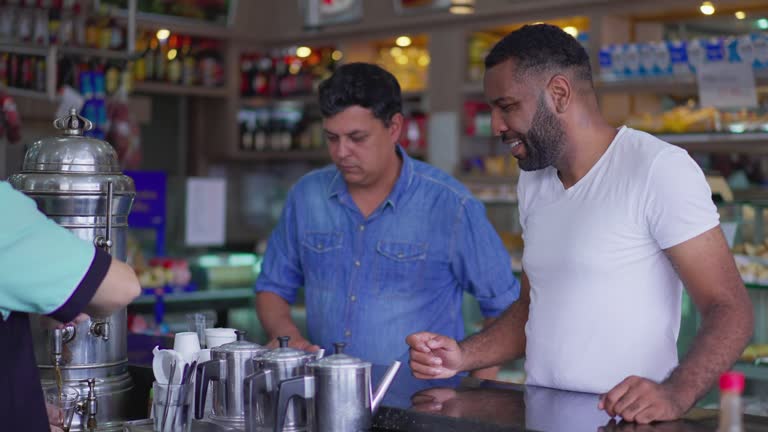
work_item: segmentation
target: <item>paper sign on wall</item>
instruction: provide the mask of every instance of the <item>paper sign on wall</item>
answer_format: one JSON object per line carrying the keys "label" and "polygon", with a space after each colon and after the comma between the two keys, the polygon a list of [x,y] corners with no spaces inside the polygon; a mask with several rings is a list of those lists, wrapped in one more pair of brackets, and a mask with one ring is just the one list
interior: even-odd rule
{"label": "paper sign on wall", "polygon": [[185,243],[189,246],[202,246],[221,245],[225,243],[226,221],[226,180],[219,178],[193,178],[187,178],[186,191],[186,214]]}
{"label": "paper sign on wall", "polygon": [[697,73],[700,105],[704,107],[726,108],[757,108],[757,96],[754,73],[751,64],[723,63],[706,63],[699,66]]}

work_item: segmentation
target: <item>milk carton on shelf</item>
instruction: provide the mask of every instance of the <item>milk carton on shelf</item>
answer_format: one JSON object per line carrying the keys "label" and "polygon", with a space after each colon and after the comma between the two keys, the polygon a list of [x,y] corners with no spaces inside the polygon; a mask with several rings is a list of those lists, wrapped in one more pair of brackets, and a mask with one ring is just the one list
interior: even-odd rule
{"label": "milk carton on shelf", "polygon": [[611,46],[611,63],[613,72],[613,76],[617,79],[625,78],[626,76],[624,48],[624,46],[617,44]]}
{"label": "milk carton on shelf", "polygon": [[639,60],[638,75],[641,77],[649,77],[654,75],[655,69],[655,51],[654,46],[650,43],[637,43]]}
{"label": "milk carton on shelf", "polygon": [[727,62],[734,64],[743,64],[752,66],[754,61],[754,51],[751,37],[747,35],[748,36],[739,36],[729,37],[725,42],[725,47],[727,55]]}
{"label": "milk carton on shelf", "polygon": [[641,67],[640,66],[640,56],[638,46],[635,44],[630,43],[624,45],[623,55],[624,63],[624,73],[625,77],[630,78],[636,78],[640,76]]}
{"label": "milk carton on shelf", "polygon": [[753,66],[755,69],[762,70],[768,69],[768,34],[764,33],[756,33],[751,36],[754,57]]}
{"label": "milk carton on shelf", "polygon": [[695,74],[700,66],[705,63],[706,59],[706,50],[705,46],[706,42],[699,39],[693,39],[688,41],[686,45],[686,50],[688,61],[689,68],[691,72]]}
{"label": "milk carton on shelf", "polygon": [[672,75],[672,67],[670,51],[666,42],[653,43],[653,52],[654,58],[653,75],[658,76],[667,76]]}
{"label": "milk carton on shelf", "polygon": [[721,38],[711,38],[706,40],[705,45],[706,59],[705,57],[706,63],[713,64],[726,62],[725,47],[724,40]]}
{"label": "milk carton on shelf", "polygon": [[613,53],[614,45],[604,45],[599,52],[600,78],[603,80],[612,80],[616,79],[615,72],[613,68]]}
{"label": "milk carton on shelf", "polygon": [[680,76],[690,75],[692,71],[689,62],[687,47],[687,43],[685,41],[675,40],[666,42],[668,53],[669,51],[671,75]]}

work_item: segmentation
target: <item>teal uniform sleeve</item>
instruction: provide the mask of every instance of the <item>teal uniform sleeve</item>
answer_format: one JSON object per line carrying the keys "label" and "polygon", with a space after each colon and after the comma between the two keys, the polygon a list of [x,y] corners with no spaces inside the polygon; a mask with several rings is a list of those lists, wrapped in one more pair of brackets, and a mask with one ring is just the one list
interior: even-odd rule
{"label": "teal uniform sleeve", "polygon": [[[81,289],[88,299],[78,299],[77,303],[83,307],[90,299],[106,273],[108,266],[103,256],[96,260],[96,248],[91,244],[78,238],[74,234],[58,225],[39,212],[34,201],[14,189],[6,182],[0,182],[0,276],[0,313],[4,319],[12,312],[51,314],[63,307]],[[97,277],[86,277],[95,261],[101,262]],[[88,286],[83,287],[83,281],[88,281]],[[74,317],[70,312],[64,318]]]}

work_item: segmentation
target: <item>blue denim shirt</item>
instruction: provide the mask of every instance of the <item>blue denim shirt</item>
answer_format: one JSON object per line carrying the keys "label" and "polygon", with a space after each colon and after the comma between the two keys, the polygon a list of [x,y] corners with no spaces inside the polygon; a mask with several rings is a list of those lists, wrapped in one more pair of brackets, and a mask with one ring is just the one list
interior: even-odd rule
{"label": "blue denim shirt", "polygon": [[388,198],[366,219],[357,208],[339,171],[333,165],[312,172],[301,178],[289,193],[280,221],[271,235],[255,290],[273,292],[293,304],[299,288],[304,285],[308,334],[309,340],[331,352],[333,342],[347,342],[346,352],[377,364],[387,364],[394,360],[408,361],[408,347],[404,340],[409,334],[420,331],[431,331],[461,339],[465,335],[461,310],[464,290],[474,295],[485,317],[496,317],[519,297],[519,285],[513,274],[509,256],[486,217],[483,205],[459,182],[438,169],[409,157],[398,147],[403,163],[399,177]]}

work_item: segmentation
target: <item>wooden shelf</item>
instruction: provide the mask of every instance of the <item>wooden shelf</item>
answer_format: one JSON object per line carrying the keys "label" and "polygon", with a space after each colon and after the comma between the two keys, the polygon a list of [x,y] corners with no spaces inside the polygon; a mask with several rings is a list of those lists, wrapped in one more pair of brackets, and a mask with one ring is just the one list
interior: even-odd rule
{"label": "wooden shelf", "polygon": [[120,60],[131,60],[140,56],[140,53],[135,53],[131,54],[124,50],[110,50],[74,47],[65,46],[67,47],[57,47],[58,52],[63,55],[97,58]]}
{"label": "wooden shelf", "polygon": [[317,95],[312,94],[310,95],[306,95],[287,97],[266,97],[262,96],[242,97],[240,99],[240,105],[257,108],[272,106],[282,103],[304,104],[302,105],[317,104]]}
{"label": "wooden shelf", "polygon": [[9,96],[20,98],[26,98],[50,101],[54,99],[47,92],[34,90],[25,89],[21,89],[13,87],[4,87],[4,92],[5,90]]}
{"label": "wooden shelf", "polygon": [[[698,91],[697,79],[695,75],[690,75],[686,76],[658,77],[607,80],[598,78],[594,79],[595,89],[601,93],[634,93],[657,94],[690,95],[696,95]],[[463,85],[462,92],[467,96],[472,96],[480,98],[484,95],[483,90],[482,82],[468,82]],[[759,88],[768,86],[768,71],[755,71],[756,84]]]}
{"label": "wooden shelf", "polygon": [[32,44],[11,42],[12,41],[4,41],[0,43],[0,52],[12,53],[17,54],[36,56],[44,56],[48,55],[51,49],[49,46],[44,46]]}
{"label": "wooden shelf", "polygon": [[661,134],[655,135],[660,139],[694,152],[728,152],[750,154],[768,154],[768,132],[734,134],[724,133],[684,134]]}
{"label": "wooden shelf", "polygon": [[[654,77],[630,79],[617,79],[613,80],[595,79],[595,87],[598,92],[605,93],[634,93],[657,94],[692,95],[698,94],[698,87],[697,80],[695,75],[688,76],[666,77]],[[768,71],[755,71],[756,86],[761,87],[768,86]]]}
{"label": "wooden shelf", "polygon": [[145,81],[143,82],[135,82],[133,92],[138,93],[166,95],[193,96],[215,98],[228,98],[229,94],[226,87],[214,87],[190,86],[166,83]]}
{"label": "wooden shelf", "polygon": [[[162,28],[170,30],[173,33],[181,34],[187,36],[202,37],[214,39],[227,40],[234,38],[234,33],[232,29],[225,26],[212,24],[196,20],[179,17],[160,16],[139,12],[136,13],[136,25],[138,29],[147,30],[157,30]],[[126,26],[128,21],[126,11],[115,10],[110,13],[116,18],[117,23]]]}
{"label": "wooden shelf", "polygon": [[321,162],[325,161],[330,162],[330,157],[325,149],[319,149],[317,150],[300,150],[278,151],[257,151],[249,152],[241,150],[224,158],[230,161],[262,161],[266,162],[271,161],[292,161]]}

